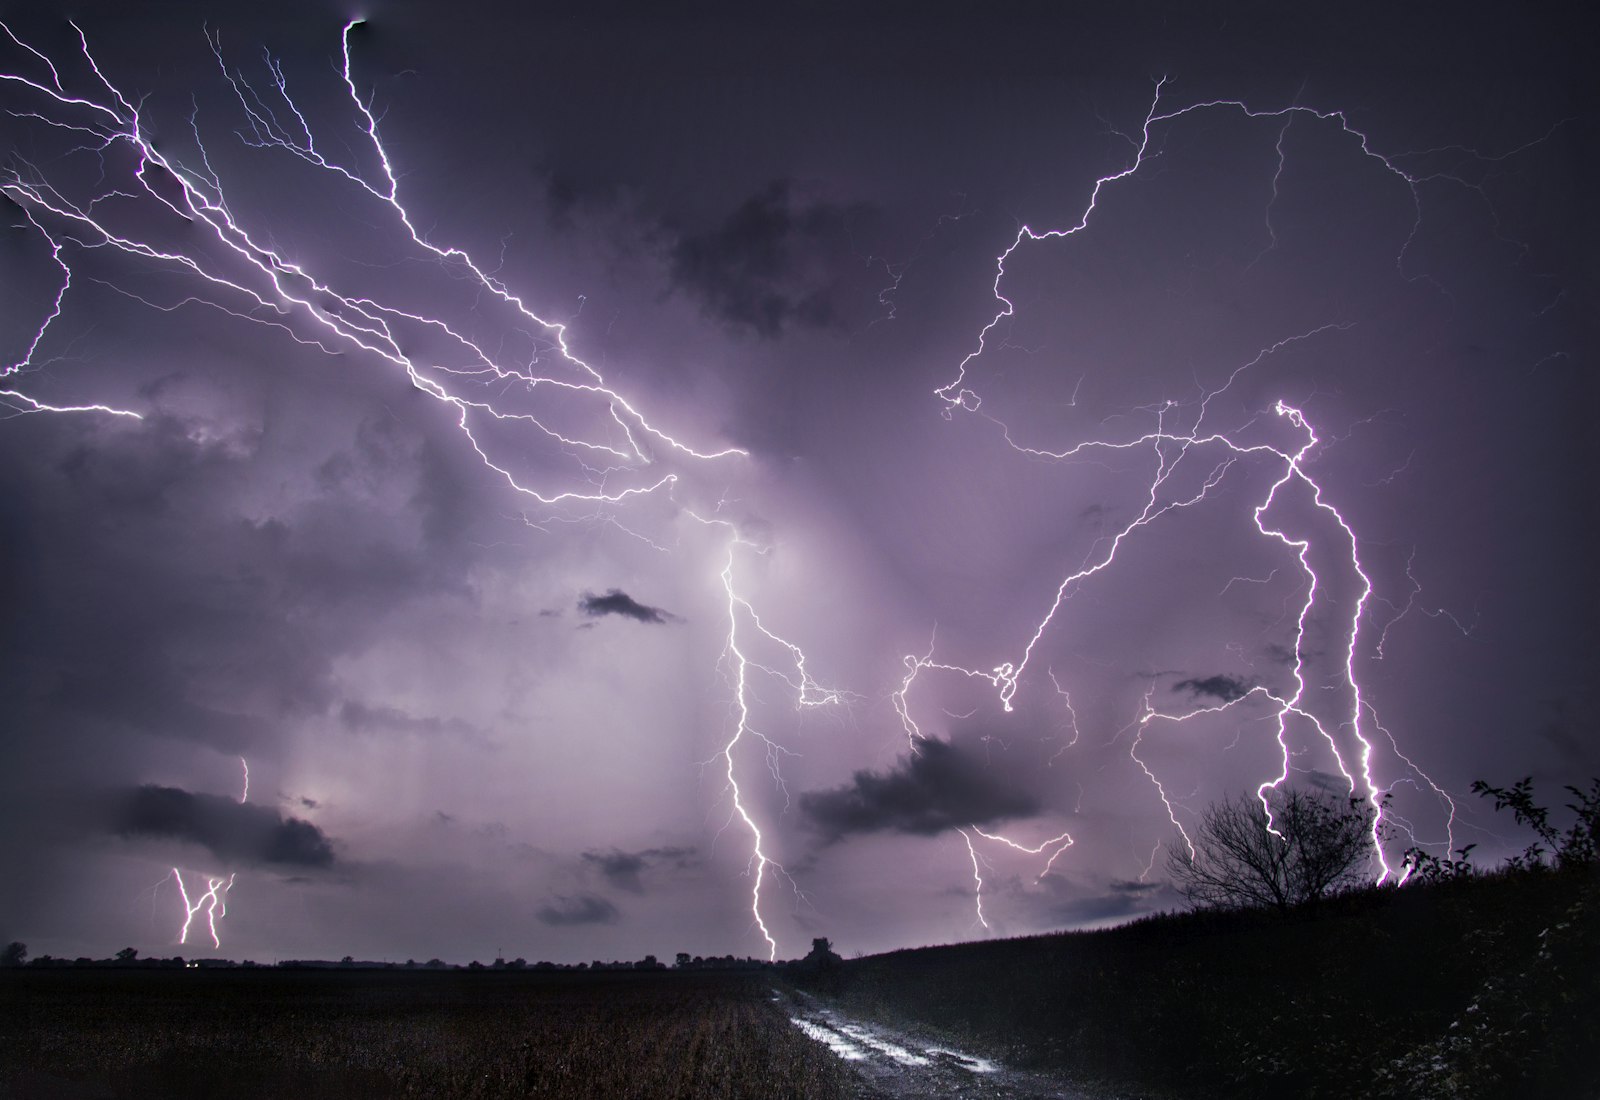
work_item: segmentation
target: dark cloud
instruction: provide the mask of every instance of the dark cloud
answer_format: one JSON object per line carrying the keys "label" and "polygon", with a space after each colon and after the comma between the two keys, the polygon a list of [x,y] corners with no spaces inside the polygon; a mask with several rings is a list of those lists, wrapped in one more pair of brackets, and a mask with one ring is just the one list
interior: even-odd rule
{"label": "dark cloud", "polygon": [[791,183],[779,180],[742,203],[719,228],[683,237],[669,254],[676,284],[701,300],[706,311],[737,327],[746,327],[767,338],[777,337],[786,327],[830,328],[843,324],[846,275],[842,266],[862,267],[850,244],[852,224],[871,216],[871,208],[863,204],[843,205],[802,198]]}
{"label": "dark cloud", "polygon": [[1213,698],[1225,703],[1233,702],[1246,696],[1255,686],[1244,680],[1224,674],[1220,674],[1202,678],[1191,678],[1177,682],[1174,686],[1174,690],[1187,691],[1196,699]]}
{"label": "dark cloud", "polygon": [[667,864],[680,869],[695,863],[696,853],[695,848],[670,846],[647,849],[631,852],[614,849],[607,851],[590,851],[582,853],[582,860],[597,868],[611,886],[635,893],[643,893],[642,873],[652,866]]}
{"label": "dark cloud", "polygon": [[946,742],[930,739],[919,742],[919,751],[906,757],[884,773],[866,770],[856,772],[849,784],[833,790],[804,793],[799,800],[802,813],[832,841],[850,834],[888,830],[930,836],[956,827],[1030,815],[1040,808],[1036,798],[1005,783],[981,760]]}
{"label": "dark cloud", "polygon": [[623,591],[614,588],[601,595],[585,592],[578,602],[578,609],[590,617],[600,617],[606,615],[620,615],[647,624],[664,624],[682,621],[680,617],[659,608],[641,604]]}
{"label": "dark cloud", "polygon": [[585,894],[571,897],[565,896],[557,897],[549,904],[537,910],[537,917],[542,923],[553,926],[563,926],[614,923],[621,914],[614,904],[602,897]]}
{"label": "dark cloud", "polygon": [[199,844],[224,862],[319,867],[332,866],[335,857],[329,838],[313,823],[282,815],[276,809],[217,796],[156,785],[144,785],[121,794],[114,809],[110,830],[122,836],[171,838]]}
{"label": "dark cloud", "polygon": [[1112,880],[1109,885],[1112,892],[1134,895],[1146,894],[1162,889],[1164,884],[1129,880]]}

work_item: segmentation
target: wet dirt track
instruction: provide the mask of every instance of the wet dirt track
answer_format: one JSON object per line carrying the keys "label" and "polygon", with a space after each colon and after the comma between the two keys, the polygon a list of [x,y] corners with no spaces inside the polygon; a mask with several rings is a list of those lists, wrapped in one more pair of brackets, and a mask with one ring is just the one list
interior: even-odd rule
{"label": "wet dirt track", "polygon": [[934,1042],[879,1024],[856,1019],[809,995],[792,990],[774,991],[774,997],[802,1033],[828,1046],[864,1083],[863,1097],[876,1100],[1092,1100],[1091,1094],[1044,1076],[1009,1068],[995,1061],[962,1051],[950,1043]]}

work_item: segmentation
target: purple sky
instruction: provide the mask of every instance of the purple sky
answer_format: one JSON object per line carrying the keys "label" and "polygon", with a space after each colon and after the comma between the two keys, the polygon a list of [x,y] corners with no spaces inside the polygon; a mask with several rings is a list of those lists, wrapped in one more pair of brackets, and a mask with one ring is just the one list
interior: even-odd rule
{"label": "purple sky", "polygon": [[808,14],[430,13],[426,5],[376,4],[349,36],[351,97],[340,40],[349,12],[312,4],[254,21],[217,4],[162,7],[159,18],[83,4],[76,15],[105,84],[64,19],[0,7],[20,42],[0,35],[6,203],[0,269],[0,690],[6,729],[0,791],[0,935],[53,955],[211,951],[199,923],[181,948],[179,887],[235,875],[218,931],[228,957],[614,958],[678,952],[793,957],[823,934],[847,952],[1107,923],[1171,905],[1163,857],[1208,801],[1279,777],[1298,785],[1392,791],[1387,861],[1413,842],[1499,853],[1520,841],[1467,788],[1532,774],[1546,795],[1600,771],[1593,731],[1597,591],[1583,537],[1596,525],[1593,218],[1578,196],[1593,172],[1593,104],[1573,27],[1415,13],[1289,19],[1241,5],[1231,16],[1066,14],[1041,4],[942,15],[922,4]]}

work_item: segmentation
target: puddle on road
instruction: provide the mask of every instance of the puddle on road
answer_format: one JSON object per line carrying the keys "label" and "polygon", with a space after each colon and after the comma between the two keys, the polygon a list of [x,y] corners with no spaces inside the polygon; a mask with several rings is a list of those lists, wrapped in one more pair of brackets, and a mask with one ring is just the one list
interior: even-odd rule
{"label": "puddle on road", "polygon": [[935,1047],[928,1047],[926,1052],[931,1056],[938,1057],[942,1056],[955,1062],[962,1068],[974,1073],[983,1074],[991,1074],[998,1073],[1000,1069],[997,1063],[947,1048]]}
{"label": "puddle on road", "polygon": [[837,1025],[840,1032],[906,1066],[924,1067],[930,1065],[930,1059],[913,1053],[905,1048],[877,1037],[862,1027],[847,1024]]}
{"label": "puddle on road", "polygon": [[863,1050],[830,1029],[799,1017],[790,1017],[791,1021],[808,1037],[826,1044],[835,1054],[848,1061],[863,1061],[868,1057]]}
{"label": "puddle on road", "polygon": [[789,1020],[808,1037],[826,1045],[838,1057],[851,1063],[877,1096],[890,1100],[926,1100],[931,1097],[965,1097],[979,1094],[993,1100],[1085,1100],[1085,1093],[1061,1081],[1009,1068],[996,1061],[942,1045],[932,1045],[904,1032],[856,1020],[806,994],[789,993],[782,998],[790,1003]]}

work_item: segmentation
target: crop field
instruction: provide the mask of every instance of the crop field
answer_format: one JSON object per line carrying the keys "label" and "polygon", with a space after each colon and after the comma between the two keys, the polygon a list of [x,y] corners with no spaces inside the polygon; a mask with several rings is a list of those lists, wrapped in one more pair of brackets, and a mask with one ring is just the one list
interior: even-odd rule
{"label": "crop field", "polygon": [[219,971],[16,971],[0,973],[0,1098],[287,1097],[816,1098],[855,1097],[860,1087],[823,1045],[801,1035],[773,1000],[772,979],[760,974],[299,971]]}

